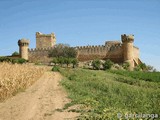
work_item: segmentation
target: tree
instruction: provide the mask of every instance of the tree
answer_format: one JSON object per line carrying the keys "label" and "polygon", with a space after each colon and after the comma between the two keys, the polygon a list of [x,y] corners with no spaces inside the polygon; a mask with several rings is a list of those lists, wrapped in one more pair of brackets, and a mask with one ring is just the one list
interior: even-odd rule
{"label": "tree", "polygon": [[98,70],[100,70],[101,62],[99,59],[95,59],[97,60],[93,60],[92,63],[93,69]]}
{"label": "tree", "polygon": [[103,65],[103,68],[104,70],[111,69],[111,67],[112,67],[114,63],[109,59],[107,59]]}
{"label": "tree", "polygon": [[[75,48],[68,46],[70,45],[64,44],[59,44],[55,45],[53,49],[50,51],[49,52],[49,57],[53,57],[53,58],[52,62],[56,64],[57,63],[58,63],[62,66],[64,64],[68,65],[66,66],[68,67],[72,62],[72,59],[75,59],[77,56],[77,50]],[[77,63],[73,63],[75,65]]]}
{"label": "tree", "polygon": [[73,64],[73,68],[75,68],[75,64],[76,66],[78,64],[78,60],[75,58],[73,58],[71,62]]}
{"label": "tree", "polygon": [[64,64],[68,65],[67,66],[68,68],[68,66],[71,62],[71,58],[64,58]]}
{"label": "tree", "polygon": [[56,45],[55,45],[53,49],[50,51],[49,52],[49,57],[57,57],[57,58],[61,57],[72,58],[76,58],[77,54],[77,52],[75,48],[68,46],[70,45],[64,44],[58,44]]}
{"label": "tree", "polygon": [[13,53],[12,52],[12,56],[16,56],[20,54],[16,51]]}
{"label": "tree", "polygon": [[53,58],[52,62],[56,65],[58,63],[58,59],[57,58]]}
{"label": "tree", "polygon": [[61,68],[64,63],[64,57],[60,57],[56,59],[58,60],[58,62],[61,66]]}

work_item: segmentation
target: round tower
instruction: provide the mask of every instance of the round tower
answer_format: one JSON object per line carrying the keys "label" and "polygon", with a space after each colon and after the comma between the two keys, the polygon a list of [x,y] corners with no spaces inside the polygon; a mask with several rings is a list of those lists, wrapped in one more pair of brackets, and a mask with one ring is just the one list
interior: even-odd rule
{"label": "round tower", "polygon": [[25,59],[28,60],[28,52],[29,40],[23,39],[19,39],[21,40],[18,40],[19,49],[20,57]]}
{"label": "round tower", "polygon": [[123,50],[123,54],[124,62],[128,62],[130,65],[129,69],[132,70],[133,70],[134,66],[133,55],[133,49],[134,35],[129,35],[124,34],[120,36],[122,37],[121,38],[123,45],[122,43]]}

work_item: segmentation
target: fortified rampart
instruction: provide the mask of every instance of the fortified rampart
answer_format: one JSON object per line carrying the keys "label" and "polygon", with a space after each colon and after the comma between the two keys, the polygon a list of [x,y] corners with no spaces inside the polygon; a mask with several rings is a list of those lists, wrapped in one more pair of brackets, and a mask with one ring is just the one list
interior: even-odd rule
{"label": "fortified rampart", "polygon": [[[106,60],[104,59],[109,59],[116,63],[130,62],[130,67],[131,69],[135,66],[139,64],[141,62],[139,59],[139,48],[138,48],[133,45],[134,39],[134,35],[128,35],[124,34],[122,35],[121,36],[121,41],[106,41],[104,45],[90,46],[79,46],[75,47],[78,53],[77,57],[79,61],[86,61],[96,59],[96,58]],[[24,47],[24,46],[29,44],[29,42],[24,42],[28,44],[20,44],[20,53],[25,53],[24,57],[25,56],[27,59],[26,55],[28,52],[28,57],[29,61],[34,62],[42,62],[47,63],[51,61],[51,58],[48,57],[48,54],[50,50],[54,49],[54,47],[56,40],[54,33],[48,34],[43,34],[39,32],[37,32],[36,35],[36,48],[34,49],[28,49],[27,53],[26,50],[27,47]]]}
{"label": "fortified rampart", "polygon": [[28,50],[29,54],[28,53],[30,62],[41,62],[39,63],[43,62],[41,63],[47,63],[51,61],[52,59],[53,58],[49,58],[48,55],[49,51],[53,49],[54,48],[37,48],[33,49],[30,49]]}
{"label": "fortified rampart", "polygon": [[97,58],[102,59],[110,59],[115,62],[122,63],[123,59],[122,61],[122,46],[121,42],[117,41],[108,41],[104,44],[106,45],[90,46],[82,46],[76,47],[78,50],[78,59],[81,61],[92,60]]}

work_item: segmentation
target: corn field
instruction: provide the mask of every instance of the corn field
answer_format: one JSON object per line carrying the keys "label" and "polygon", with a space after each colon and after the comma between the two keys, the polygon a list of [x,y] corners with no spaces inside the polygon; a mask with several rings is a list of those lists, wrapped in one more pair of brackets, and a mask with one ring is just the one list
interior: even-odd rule
{"label": "corn field", "polygon": [[45,71],[45,68],[28,64],[21,64],[23,65],[18,64],[4,63],[0,63],[0,101],[2,101],[16,94],[16,93],[20,91],[24,91],[25,89],[26,88],[31,85],[42,76]]}

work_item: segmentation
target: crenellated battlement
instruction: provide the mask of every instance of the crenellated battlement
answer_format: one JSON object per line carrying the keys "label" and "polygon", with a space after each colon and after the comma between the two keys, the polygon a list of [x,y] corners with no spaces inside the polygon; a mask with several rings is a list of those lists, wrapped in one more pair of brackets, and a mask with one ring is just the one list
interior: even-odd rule
{"label": "crenellated battlement", "polygon": [[123,43],[114,41],[110,42],[112,41],[109,41],[105,42],[105,45],[99,45],[85,46],[79,46],[75,47],[79,50],[88,49],[101,49],[110,50],[110,48],[112,48],[116,49],[117,47],[117,49],[122,47],[122,44]]}
{"label": "crenellated battlement", "polygon": [[[109,55],[109,58],[113,60],[112,58],[113,56],[114,55],[120,59],[122,57],[121,53],[122,55],[122,43],[119,41],[106,41],[104,45],[96,45],[88,46],[90,45],[86,46],[78,46],[74,48],[76,48],[78,52],[78,56],[79,56],[78,58],[83,61],[83,60],[85,61],[86,60],[98,58],[105,59],[106,55]],[[117,52],[119,54],[119,58],[117,54]]]}
{"label": "crenellated battlement", "polygon": [[20,57],[25,59],[28,60],[28,52],[29,40],[23,38],[23,39],[18,40],[19,49]]}
{"label": "crenellated battlement", "polygon": [[36,32],[36,37],[51,37],[55,38],[55,34],[54,33],[48,34],[44,34],[40,32]]}
{"label": "crenellated battlement", "polygon": [[18,40],[18,45],[21,46],[29,46],[29,40],[27,39],[21,38],[23,39]]}
{"label": "crenellated battlement", "polygon": [[86,46],[78,46],[75,48],[80,49],[88,49],[97,48],[104,47],[104,45],[97,45],[93,46],[95,45],[89,46],[90,45]]}
{"label": "crenellated battlement", "polygon": [[45,34],[38,32],[36,32],[36,47],[37,49],[41,48],[45,48],[52,47],[56,44],[56,38],[54,33],[49,34]]}
{"label": "crenellated battlement", "polygon": [[40,51],[38,52],[45,51],[49,51],[53,49],[53,47],[49,47],[47,48],[32,48],[27,50],[30,52],[37,52]]}
{"label": "crenellated battlement", "polygon": [[121,37],[121,39],[123,43],[126,42],[133,42],[134,40],[134,35],[131,34],[131,35],[122,34]]}

